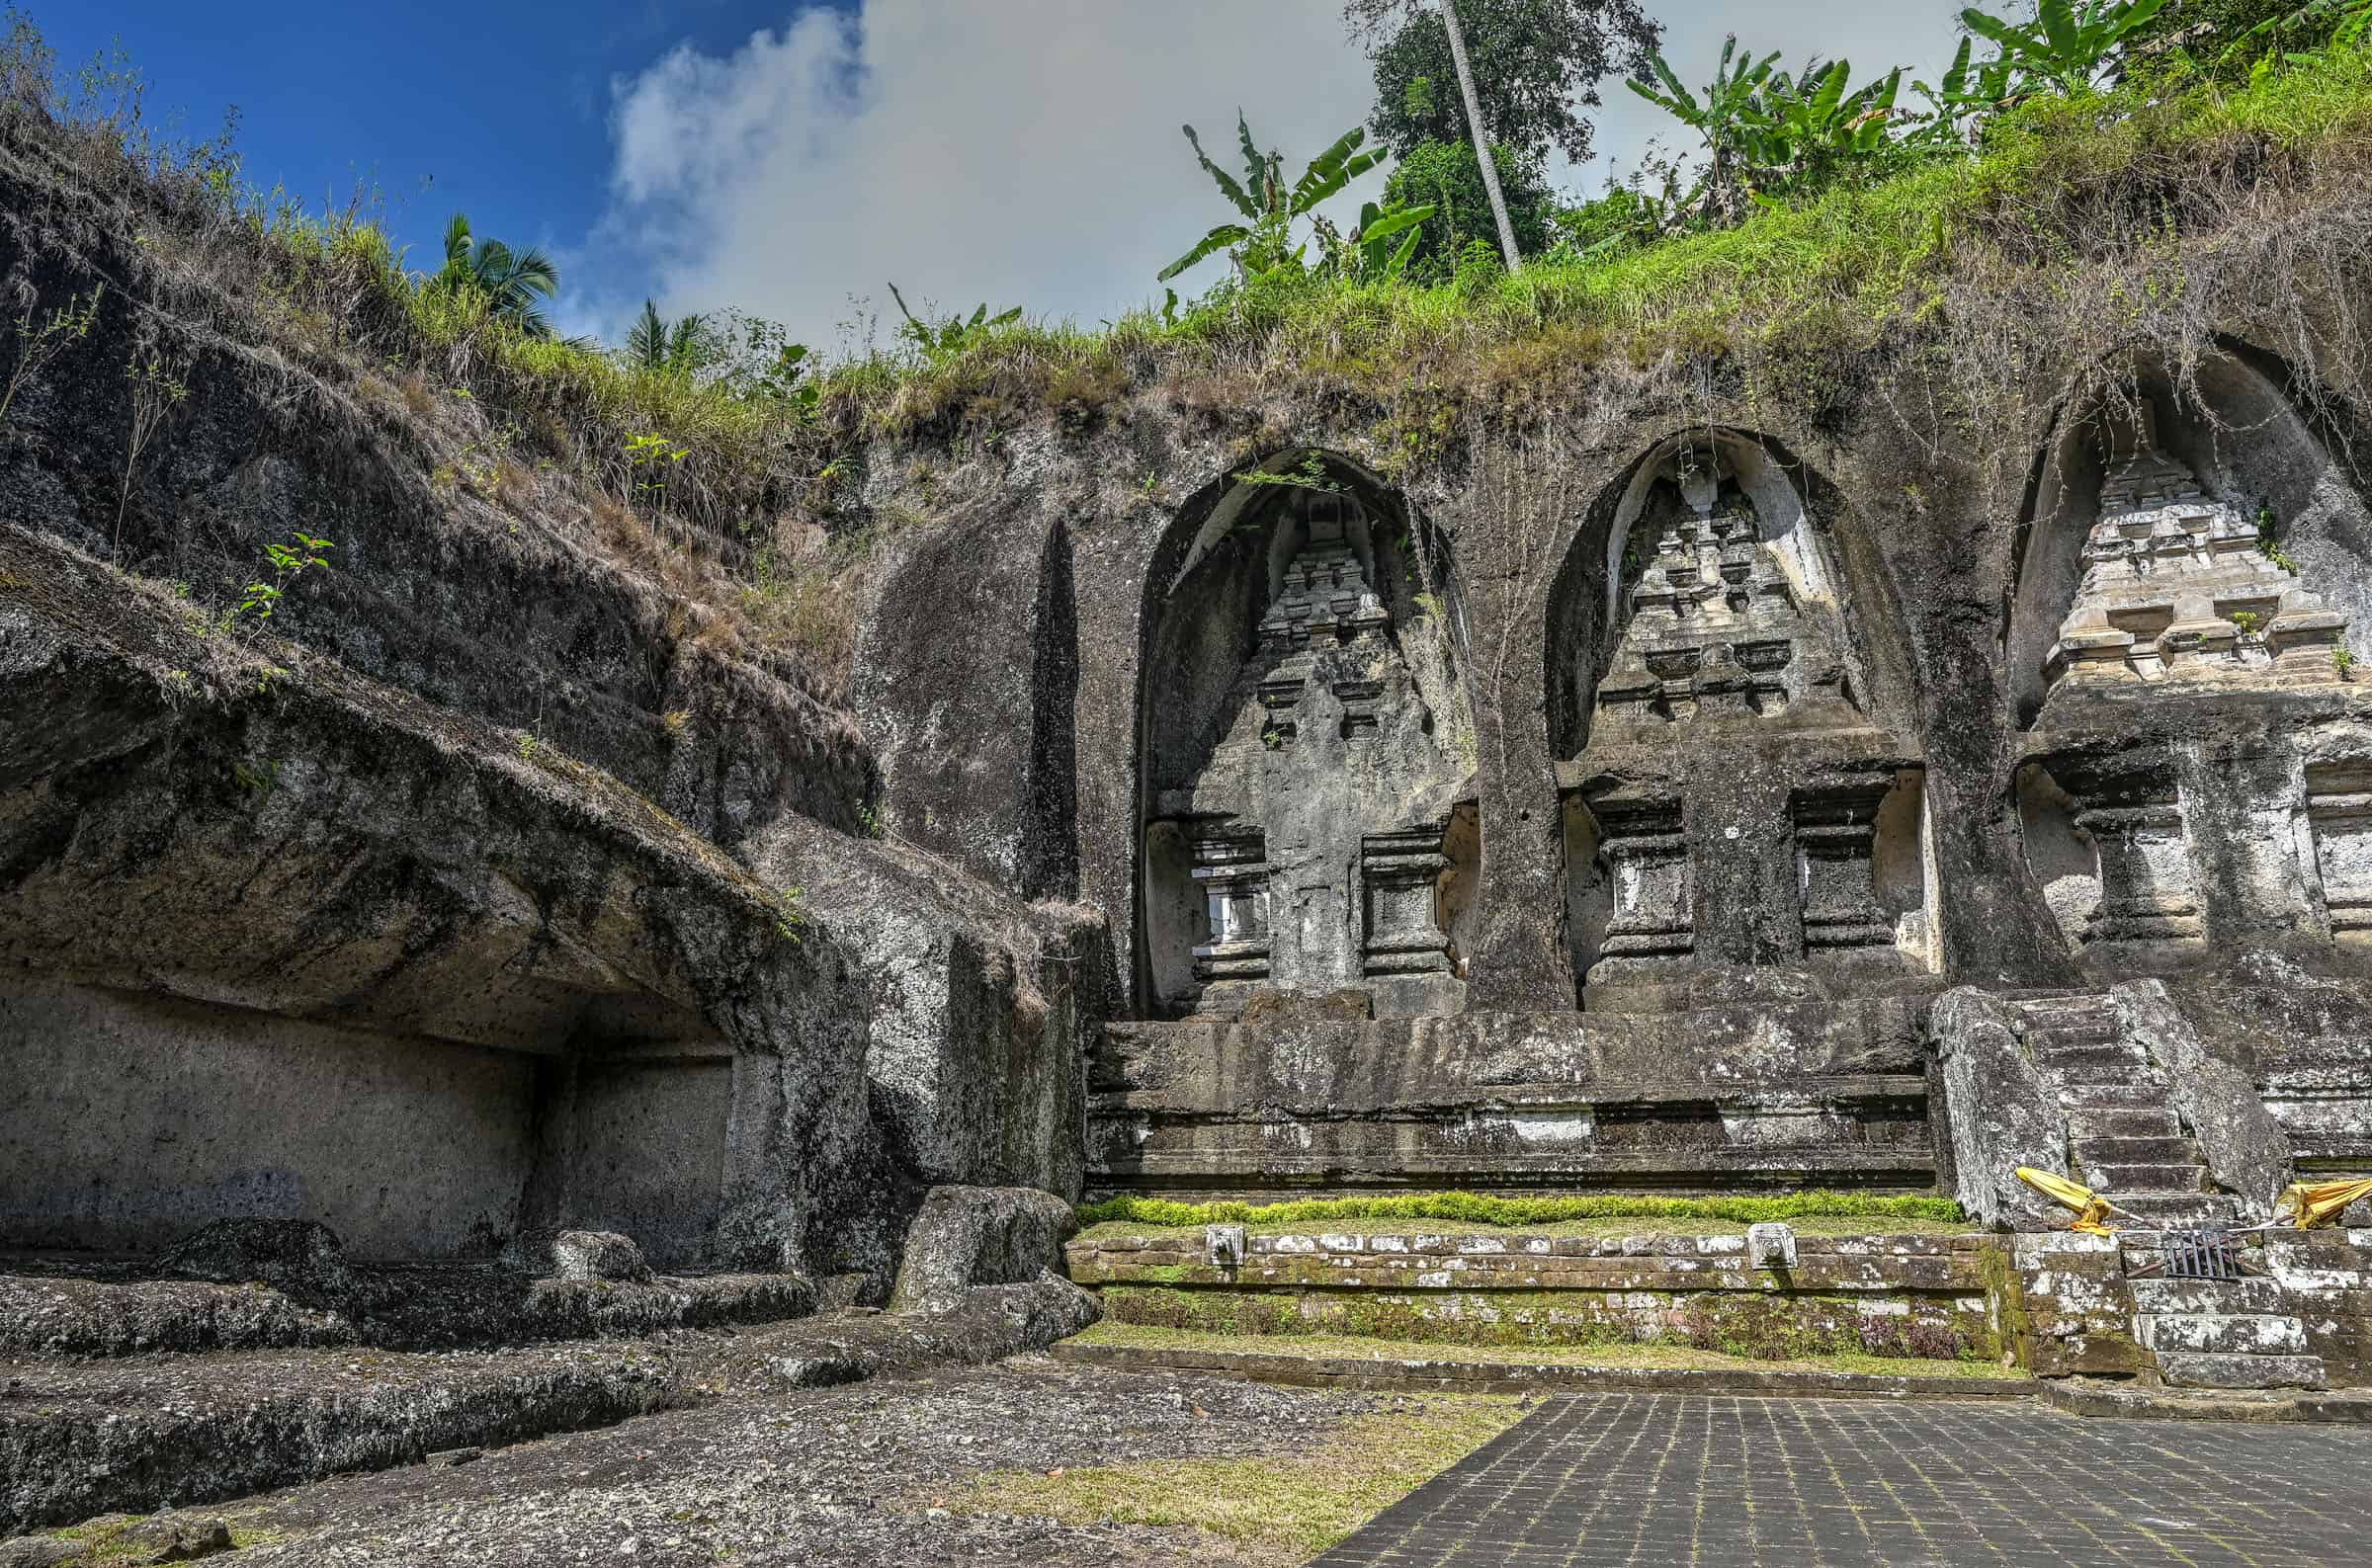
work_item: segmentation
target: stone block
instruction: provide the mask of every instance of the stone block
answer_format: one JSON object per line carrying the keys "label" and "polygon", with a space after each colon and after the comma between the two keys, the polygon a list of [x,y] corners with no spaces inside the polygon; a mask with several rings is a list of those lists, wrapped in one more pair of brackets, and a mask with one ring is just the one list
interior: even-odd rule
{"label": "stone block", "polygon": [[2326,1386],[2326,1372],[2320,1358],[2300,1355],[2159,1354],[2159,1367],[2168,1383],[2178,1386],[2243,1389],[2289,1387],[2319,1389]]}
{"label": "stone block", "polygon": [[1061,1259],[1061,1243],[1075,1226],[1074,1210],[1062,1198],[1036,1189],[941,1187],[930,1190],[909,1231],[890,1308],[894,1311],[942,1314],[960,1310],[973,1287],[1027,1284],[1054,1271]]}
{"label": "stone block", "polygon": [[299,1219],[239,1218],[211,1221],[161,1255],[157,1268],[167,1276],[226,1283],[267,1282],[294,1293],[337,1293],[350,1287],[352,1280],[344,1263],[342,1242],[326,1225]]}
{"label": "stone block", "polygon": [[500,1258],[504,1266],[519,1272],[570,1280],[647,1280],[653,1273],[634,1239],[615,1232],[557,1229],[522,1231],[507,1243]]}

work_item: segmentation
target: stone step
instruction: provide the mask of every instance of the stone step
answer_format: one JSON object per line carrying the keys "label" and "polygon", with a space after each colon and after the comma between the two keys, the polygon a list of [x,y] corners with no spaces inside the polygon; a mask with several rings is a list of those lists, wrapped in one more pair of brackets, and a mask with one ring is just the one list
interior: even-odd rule
{"label": "stone step", "polygon": [[2041,1063],[2068,1082],[2112,1083],[2151,1081],[2162,1084],[2164,1080],[2142,1054],[2125,1045],[2081,1045],[2072,1047],[2043,1049],[2040,1056]]}
{"label": "stone step", "polygon": [[2071,1139],[2182,1139],[2179,1123],[2174,1112],[2160,1108],[2128,1107],[2080,1108],[2066,1108]]}
{"label": "stone step", "polygon": [[2204,1167],[2195,1163],[2167,1164],[2084,1164],[2085,1183],[2113,1199],[2121,1200],[2124,1195],[2163,1195],[2188,1196],[2201,1193]]}
{"label": "stone step", "polygon": [[2114,1044],[2119,1042],[2119,1031],[2113,1021],[2086,1021],[2031,1027],[2027,1036],[2038,1048],[2046,1050],[2082,1045]]}
{"label": "stone step", "polygon": [[2098,1134],[2075,1126],[2071,1117],[2071,1151],[2088,1171],[2114,1166],[2199,1164],[2198,1150],[2191,1140],[2176,1133],[2146,1135]]}
{"label": "stone step", "polygon": [[2118,1208],[2138,1219],[2154,1225],[2175,1227],[2229,1225],[2237,1212],[2233,1199],[2224,1196],[2199,1193],[2137,1193],[2109,1195]]}
{"label": "stone step", "polygon": [[2309,1349],[2303,1324],[2296,1316],[2277,1314],[2219,1315],[2186,1313],[2166,1315],[2137,1315],[2136,1337],[2143,1346],[2157,1353],[2266,1357],[2304,1356]]}
{"label": "stone step", "polygon": [[2116,1013],[2103,997],[2063,996],[2017,1003],[2017,1009],[2031,1027],[2052,1027],[2104,1020],[2113,1022]]}
{"label": "stone step", "polygon": [[2188,1314],[2239,1316],[2282,1313],[2285,1309],[2285,1295],[2276,1280],[2258,1276],[2229,1280],[2180,1279],[2160,1278],[2136,1279],[2130,1281],[2137,1314],[2151,1316]]}
{"label": "stone step", "polygon": [[2059,1097],[2062,1107],[2071,1114],[2109,1111],[2148,1111],[2164,1114],[2166,1089],[2162,1082],[2136,1081],[2063,1084]]}
{"label": "stone step", "polygon": [[2157,1356],[2164,1381],[2175,1386],[2251,1389],[2279,1387],[2326,1388],[2325,1366],[2319,1357],[2300,1355],[2271,1356],[2165,1353]]}

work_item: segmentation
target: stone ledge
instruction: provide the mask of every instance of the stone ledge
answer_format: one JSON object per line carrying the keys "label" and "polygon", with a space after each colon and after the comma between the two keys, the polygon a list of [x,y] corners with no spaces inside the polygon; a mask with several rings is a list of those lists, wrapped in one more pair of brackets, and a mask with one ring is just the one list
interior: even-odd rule
{"label": "stone ledge", "polygon": [[2018,1399],[2034,1397],[2037,1385],[2025,1378],[1928,1377],[1833,1372],[1623,1368],[1550,1363],[1520,1364],[1438,1359],[1390,1361],[1087,1345],[1064,1342],[1051,1347],[1048,1354],[1060,1362],[1129,1371],[1192,1371],[1294,1385],[1381,1391],[1423,1389],[1491,1393],[1575,1392],[1644,1392],[1897,1399]]}
{"label": "stone ledge", "polygon": [[930,1317],[857,1312],[743,1333],[682,1334],[647,1342],[598,1342],[492,1353],[408,1354],[352,1349],[245,1353],[84,1363],[0,1362],[0,1536],[97,1516],[226,1500],[323,1476],[418,1462],[434,1451],[518,1443],[559,1432],[608,1426],[647,1412],[723,1397],[849,1382],[939,1362],[983,1363],[1037,1349],[1095,1321],[1093,1298],[1062,1280],[975,1288],[959,1311]]}
{"label": "stone ledge", "polygon": [[2082,1378],[2039,1381],[2038,1394],[2053,1408],[2076,1416],[2159,1420],[2211,1420],[2261,1423],[2291,1422],[2372,1424],[2372,1391],[2310,1391],[2179,1390]]}

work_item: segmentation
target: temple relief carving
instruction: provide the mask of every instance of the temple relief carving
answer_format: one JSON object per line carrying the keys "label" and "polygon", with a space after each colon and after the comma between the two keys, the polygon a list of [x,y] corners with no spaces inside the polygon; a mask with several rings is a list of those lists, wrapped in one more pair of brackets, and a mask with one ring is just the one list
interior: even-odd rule
{"label": "temple relief carving", "polygon": [[2099,511],[2082,547],[2080,583],[2045,666],[2051,684],[2158,683],[2301,684],[2334,679],[2333,650],[2342,645],[2348,621],[2260,546],[2258,526],[2236,507],[2207,494],[2190,467],[2160,450],[2155,407],[2145,396],[2130,417],[2112,422],[2110,465],[2100,488]]}
{"label": "temple relief carving", "polygon": [[[1479,837],[1461,803],[1471,798],[1470,720],[1441,706],[1463,695],[1451,674],[1445,599],[1414,582],[1406,530],[1379,528],[1375,512],[1346,485],[1274,484],[1187,568],[1168,614],[1180,618],[1179,668],[1151,672],[1144,722],[1154,769],[1145,843],[1147,971],[1161,1012],[1233,1015],[1261,990],[1316,994],[1358,989],[1380,1017],[1457,1010],[1464,993],[1454,930],[1472,897]],[[1233,624],[1251,635],[1224,652]],[[1182,871],[1197,892],[1171,892]],[[1219,658],[1232,667],[1219,686]]]}

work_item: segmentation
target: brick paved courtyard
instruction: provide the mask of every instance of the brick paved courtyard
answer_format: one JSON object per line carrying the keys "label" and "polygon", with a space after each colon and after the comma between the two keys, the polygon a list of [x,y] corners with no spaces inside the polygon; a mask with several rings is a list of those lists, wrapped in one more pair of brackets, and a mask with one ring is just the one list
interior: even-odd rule
{"label": "brick paved courtyard", "polygon": [[1590,1568],[1627,1563],[1649,1568],[1869,1568],[1873,1565],[1991,1565],[1995,1568],[2100,1568],[2107,1564],[2258,1565],[2372,1564],[2372,1429],[2077,1419],[2035,1406],[1601,1394],[1559,1399],[1382,1516],[1313,1568]]}

